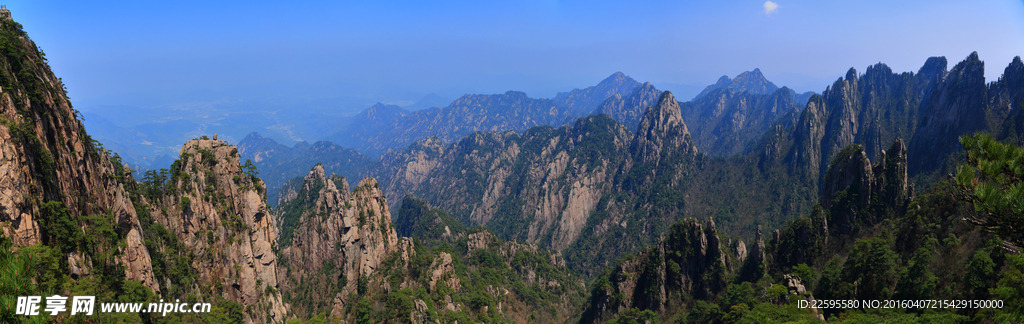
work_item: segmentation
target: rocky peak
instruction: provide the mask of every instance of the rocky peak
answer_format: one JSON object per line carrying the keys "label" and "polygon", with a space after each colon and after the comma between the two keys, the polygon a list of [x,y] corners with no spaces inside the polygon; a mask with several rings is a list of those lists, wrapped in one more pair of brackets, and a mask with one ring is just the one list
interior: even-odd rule
{"label": "rocky peak", "polygon": [[598,108],[602,103],[610,98],[617,96],[624,97],[629,95],[640,83],[621,72],[616,72],[594,86],[588,87],[584,89],[573,89],[572,91],[559,93],[552,99],[556,105],[566,107],[575,117],[581,117]]}
{"label": "rocky peak", "polygon": [[937,80],[942,78],[946,73],[947,65],[947,61],[945,57],[940,56],[936,57],[929,57],[921,68],[917,72],[918,76],[930,80]]}
{"label": "rocky peak", "polygon": [[742,73],[732,80],[732,88],[748,92],[762,94],[766,94],[774,92],[779,89],[776,85],[766,79],[758,67],[753,70]]}
{"label": "rocky peak", "polygon": [[[279,295],[264,293],[269,289],[278,289],[277,260],[275,252],[277,225],[266,204],[263,181],[241,168],[239,150],[223,141],[203,138],[187,141],[182,147],[178,161],[172,166],[176,175],[170,181],[174,189],[165,192],[165,196],[153,202],[160,207],[153,210],[153,219],[175,236],[190,253],[208,256],[192,260],[190,267],[195,271],[199,284],[224,288],[212,292],[251,309],[245,313],[251,320],[264,320],[268,317],[283,321],[287,309]],[[176,287],[187,291],[193,287]]]}
{"label": "rocky peak", "polygon": [[704,226],[697,219],[687,218],[672,225],[667,233],[658,244],[622,261],[606,275],[597,281],[608,280],[607,284],[595,288],[581,322],[601,322],[607,320],[609,316],[630,308],[650,309],[659,313],[672,301],[669,296],[680,294],[697,298],[706,298],[715,294],[725,287],[726,255],[721,249],[721,240],[712,222]]}
{"label": "rocky peak", "polygon": [[622,85],[627,84],[639,85],[636,81],[628,76],[622,72],[616,72],[611,75],[600,82],[596,87],[613,87]]}
{"label": "rocky peak", "polygon": [[913,190],[909,183],[906,148],[902,139],[897,139],[888,148],[880,153],[873,166],[862,146],[856,144],[848,146],[838,153],[829,167],[822,184],[820,203],[822,207],[830,211],[830,219],[826,221],[829,227],[828,233],[850,234],[855,232],[858,226],[874,224],[886,216],[885,210],[902,211],[913,197]]}
{"label": "rocky peak", "polygon": [[919,128],[909,146],[911,159],[911,171],[934,170],[944,163],[944,159],[936,159],[935,156],[947,156],[960,147],[958,139],[960,135],[984,129],[995,129],[998,122],[1005,118],[1008,107],[988,107],[989,96],[984,76],[984,64],[978,57],[977,52],[973,52],[966,59],[955,65],[922,103],[922,117]]}
{"label": "rocky peak", "polygon": [[[377,182],[372,178],[364,178],[350,194],[346,183],[340,177],[326,177],[322,165],[317,165],[304,177],[303,189],[294,200],[284,200],[276,212],[284,225],[290,240],[282,243],[281,254],[285,264],[280,270],[284,288],[293,289],[309,287],[309,294],[295,304],[296,312],[308,315],[324,312],[333,312],[341,317],[348,296],[355,294],[360,278],[371,274],[379,268],[385,257],[397,250],[399,241],[391,221],[390,210]],[[322,300],[332,300],[333,304],[323,305]],[[331,308],[321,309],[314,305],[322,305]],[[334,266],[325,270],[327,263]]]}
{"label": "rocky peak", "polygon": [[691,145],[688,130],[682,118],[679,104],[670,91],[663,91],[657,103],[646,111],[641,118],[631,150],[638,159],[643,162],[650,162],[655,161],[660,157],[663,150],[672,152],[684,149]]}
{"label": "rocky peak", "polygon": [[852,81],[856,81],[857,79],[858,74],[855,68],[851,67],[847,72],[845,75],[845,81],[851,82]]}
{"label": "rocky peak", "polygon": [[871,194],[873,174],[870,162],[862,146],[858,145],[851,145],[838,153],[833,159],[824,178],[820,196],[823,208],[830,208],[840,191],[851,190],[848,194],[854,195],[862,205],[866,205]]}
{"label": "rocky peak", "polygon": [[[137,281],[156,292],[161,290],[154,277],[149,251],[143,243],[142,231],[134,203],[127,190],[134,184],[130,173],[125,173],[116,154],[109,152],[89,137],[65,91],[65,86],[50,68],[42,52],[22,29],[21,25],[11,19],[9,9],[0,11],[0,42],[4,42],[5,54],[0,59],[0,77],[5,85],[0,90],[0,234],[10,239],[14,247],[42,244],[57,250],[70,260],[83,260],[87,262],[69,262],[69,273],[98,273]],[[110,230],[83,219],[91,215],[101,218],[100,224],[116,224],[115,230],[121,239],[105,242],[91,250],[69,244],[70,236],[82,236],[97,230]],[[69,225],[65,236],[54,233],[53,224],[59,222]],[[89,261],[92,254],[108,255],[109,264],[100,264],[98,259]],[[100,271],[90,271],[91,265],[97,265]]]}
{"label": "rocky peak", "polygon": [[901,206],[913,198],[913,188],[909,181],[907,159],[907,149],[903,140],[899,138],[891,144],[889,148],[880,153],[873,168],[873,172],[876,177],[874,183],[875,187],[873,190],[878,198],[878,202],[890,206]]}
{"label": "rocky peak", "polygon": [[737,92],[747,92],[755,94],[771,94],[779,89],[775,84],[767,80],[758,67],[753,70],[743,72],[732,79],[727,76],[720,77],[715,84],[708,86],[699,94],[695,98],[699,98],[717,89],[728,89]]}

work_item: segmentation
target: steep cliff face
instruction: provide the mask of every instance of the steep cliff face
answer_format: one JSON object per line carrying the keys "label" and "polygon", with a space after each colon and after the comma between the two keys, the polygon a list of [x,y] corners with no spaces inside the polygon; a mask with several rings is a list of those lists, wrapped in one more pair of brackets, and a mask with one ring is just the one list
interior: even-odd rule
{"label": "steep cliff face", "polygon": [[384,259],[398,249],[399,240],[391,221],[391,214],[384,196],[375,180],[371,178],[363,179],[350,193],[348,183],[343,177],[326,177],[323,165],[316,165],[304,179],[302,187],[294,199],[282,201],[275,216],[282,225],[280,253],[283,265],[278,270],[282,281],[282,288],[300,316],[310,316],[322,312],[343,316],[347,299],[356,292],[359,280],[371,274],[380,266]]}
{"label": "steep cliff face", "polygon": [[579,323],[607,322],[614,314],[633,308],[662,312],[669,308],[678,308],[684,301],[679,296],[686,296],[698,299],[706,299],[716,294],[726,286],[725,276],[728,271],[727,264],[728,256],[724,253],[721,240],[713,222],[703,225],[695,219],[687,219],[672,225],[664,238],[655,245],[640,252],[636,255],[621,261],[608,272],[597,279],[593,285],[589,303]]}
{"label": "steep cliff face", "polygon": [[465,227],[442,211],[411,197],[404,198],[399,216],[405,232],[416,238],[397,237],[387,202],[374,179],[366,178],[350,193],[345,179],[335,176],[325,176],[323,167],[317,164],[302,181],[302,185],[290,199],[283,200],[276,215],[282,225],[279,274],[283,278],[281,292],[299,318],[308,318],[322,313],[336,319],[359,321],[369,318],[376,322],[410,321],[416,323],[439,322],[487,322],[498,320],[517,322],[563,322],[578,306],[583,294],[582,280],[569,273],[561,254],[544,251],[532,244],[502,241],[486,231],[466,232]]}
{"label": "steep cliff face", "polygon": [[945,58],[930,58],[917,74],[907,72],[899,74],[893,73],[885,64],[877,64],[868,68],[865,74],[858,76],[856,70],[851,69],[844,78],[838,80],[821,94],[810,99],[791,136],[794,144],[786,158],[791,170],[799,172],[815,180],[825,172],[829,162],[840,149],[854,143],[862,145],[868,157],[876,157],[886,144],[898,138],[914,138],[922,114],[921,107],[922,100],[932,92],[945,73]]}
{"label": "steep cliff face", "polygon": [[[603,115],[579,119],[575,124],[555,129],[548,127],[533,128],[521,135],[514,133],[476,133],[453,145],[443,146],[433,140],[424,141],[402,152],[387,156],[378,170],[382,173],[388,196],[397,197],[413,194],[440,208],[451,212],[452,216],[467,223],[486,226],[500,237],[535,243],[542,247],[564,250],[575,244],[582,234],[608,246],[590,245],[613,252],[609,257],[642,246],[640,242],[652,242],[659,230],[666,227],[660,220],[674,221],[675,215],[667,210],[652,210],[665,198],[675,199],[686,186],[683,180],[691,175],[692,164],[698,157],[680,113],[679,106],[672,94],[665,92],[646,110],[637,123],[638,134],[632,134],[626,127]],[[625,227],[645,233],[629,239],[638,241],[625,245],[607,241],[606,233],[623,231]],[[609,199],[616,196],[631,197],[622,201]],[[592,217],[596,213],[602,214],[600,220]],[[653,212],[657,217],[644,217]]]}
{"label": "steep cliff face", "polygon": [[[276,222],[265,202],[264,183],[250,170],[243,170],[237,148],[222,141],[203,139],[187,141],[182,147],[179,159],[172,167],[167,189],[152,201],[152,221],[177,243],[170,244],[166,241],[156,247],[163,256],[160,263],[190,269],[195,280],[182,282],[181,274],[172,274],[166,278],[168,285],[178,292],[183,293],[197,289],[205,294],[217,295],[246,307],[247,320],[261,322],[270,321],[279,322],[285,319],[287,308],[276,291],[279,286],[276,249]],[[179,254],[190,255],[185,260],[170,254],[172,248]]]}
{"label": "steep cliff face", "polygon": [[[906,139],[910,153],[909,171],[912,175],[933,172],[944,167],[950,155],[957,152],[959,136],[981,130],[997,132],[1003,130],[1003,137],[1011,137],[1014,131],[1008,129],[1012,123],[1004,123],[1015,105],[1023,105],[1024,90],[1014,86],[1023,76],[1024,70],[1018,60],[1008,66],[998,81],[985,85],[984,65],[975,52],[946,72],[946,58],[930,57],[917,73],[894,73],[884,64],[872,65],[862,76],[852,69],[821,94],[810,99],[792,131],[779,132],[765,141],[767,148],[763,152],[762,166],[783,163],[792,171],[812,179],[818,179],[827,171],[828,163],[843,148],[851,144],[860,144],[869,158],[877,158],[885,146],[898,138]],[[776,151],[787,148],[784,154]]]}
{"label": "steep cliff face", "polygon": [[[959,148],[958,136],[981,130],[997,130],[1008,112],[1008,106],[989,106],[989,96],[984,77],[984,64],[974,52],[950,71],[936,87],[922,104],[922,117],[918,131],[911,142],[910,148],[914,156],[947,156]],[[911,160],[911,168],[915,170],[922,169],[930,170],[940,167],[946,159],[923,158]],[[1002,96],[1013,96],[1003,91]]]}
{"label": "steep cliff face", "polygon": [[889,209],[900,210],[904,208],[912,199],[913,191],[912,186],[908,184],[906,147],[901,139],[897,139],[887,150],[881,152],[874,167],[863,148],[855,144],[845,148],[837,154],[824,177],[820,201],[822,207],[830,212],[828,223],[830,232],[838,234],[852,234],[860,227],[877,223],[884,217],[892,217],[883,210],[875,210],[887,205]]}
{"label": "steep cliff face", "polygon": [[683,121],[679,105],[672,93],[666,91],[659,98],[657,103],[645,112],[638,126],[636,135],[633,140],[630,149],[638,163],[649,163],[658,161],[664,155],[674,153],[680,150],[689,151],[683,153],[696,153],[695,148],[692,144],[687,126]]}
{"label": "steep cliff face", "polygon": [[681,105],[683,117],[690,127],[694,141],[700,150],[714,156],[732,156],[740,154],[754,147],[757,139],[773,125],[778,124],[790,128],[804,103],[795,100],[793,91],[785,87],[769,93],[762,93],[747,91],[739,91],[729,88],[714,89],[705,93],[691,101]]}
{"label": "steep cliff face", "polygon": [[[399,197],[412,193],[445,210],[451,211],[456,218],[475,224],[486,224],[504,237],[539,243],[543,246],[566,246],[580,231],[602,195],[610,190],[612,178],[627,151],[630,135],[623,126],[604,116],[595,116],[578,120],[572,127],[550,128],[535,128],[521,135],[513,133],[477,133],[447,147],[438,146],[436,142],[428,141],[385,159],[383,169],[390,174],[386,179],[388,196]],[[534,219],[524,226],[520,219]]]}
{"label": "steep cliff face", "polygon": [[[116,156],[111,156],[88,136],[68,98],[63,83],[51,71],[42,52],[10,17],[0,18],[0,112],[0,231],[17,247],[39,244],[56,247],[64,254],[76,253],[87,258],[94,254],[113,254],[113,259],[87,261],[98,267],[117,264],[125,267],[123,275],[129,279],[139,281],[152,290],[159,291],[159,285],[154,278],[148,250],[143,244],[141,229],[134,205],[125,189],[134,183]],[[115,240],[97,243],[86,234],[101,231],[115,231]],[[99,221],[87,222],[87,217],[97,217]]]}
{"label": "steep cliff face", "polygon": [[1000,79],[989,86],[990,104],[991,105],[1010,111],[1010,114],[1004,123],[999,133],[1000,137],[1005,138],[1018,143],[1024,143],[1024,122],[1024,91],[1018,91],[1016,90],[1024,88],[1024,63],[1018,55],[1005,70]]}

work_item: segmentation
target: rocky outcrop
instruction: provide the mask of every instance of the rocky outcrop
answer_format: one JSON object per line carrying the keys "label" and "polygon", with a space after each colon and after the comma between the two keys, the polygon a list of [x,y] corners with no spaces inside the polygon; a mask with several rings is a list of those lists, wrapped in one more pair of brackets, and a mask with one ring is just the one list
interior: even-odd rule
{"label": "rocky outcrop", "polygon": [[199,283],[219,288],[211,291],[251,309],[246,314],[250,321],[284,321],[287,309],[279,294],[266,292],[279,289],[276,248],[276,222],[266,204],[263,182],[252,174],[243,171],[237,148],[222,141],[203,139],[187,141],[182,147],[179,159],[172,168],[175,175],[169,180],[174,189],[152,203],[157,206],[152,212],[153,221],[161,225],[183,245],[185,252],[200,256],[191,260],[190,266],[194,271]]}
{"label": "rocky outcrop", "polygon": [[429,269],[430,273],[429,283],[428,286],[430,291],[436,291],[438,288],[438,284],[441,283],[457,293],[461,287],[461,283],[459,279],[455,274],[454,266],[452,264],[452,256],[445,252],[441,252],[431,265]]}
{"label": "rocky outcrop", "polygon": [[[575,124],[558,128],[538,127],[523,133],[476,133],[450,146],[443,146],[437,141],[428,139],[402,152],[386,156],[379,171],[384,174],[385,192],[393,198],[412,194],[439,208],[449,211],[453,217],[468,224],[485,225],[503,239],[525,241],[562,251],[577,243],[579,237],[588,236],[603,241],[607,232],[624,230],[635,218],[637,226],[667,227],[674,219],[668,219],[665,225],[656,225],[659,221],[632,211],[632,207],[624,205],[599,206],[602,200],[616,194],[631,195],[640,191],[642,196],[661,190],[652,185],[657,182],[667,186],[683,181],[698,154],[690,140],[677,103],[671,93],[665,92],[654,105],[645,111],[638,123],[638,134],[630,133],[626,127],[603,115],[578,119]],[[610,245],[605,248],[624,248],[620,253],[642,246],[638,241],[627,245]],[[656,230],[646,231],[642,239],[647,245],[656,239]],[[610,216],[596,223],[592,217],[597,213]],[[671,213],[658,212],[657,219],[670,217]],[[652,212],[648,207],[642,213]]]}
{"label": "rocky outcrop", "polygon": [[731,156],[738,155],[754,148],[758,139],[775,124],[781,127],[791,127],[795,121],[804,102],[797,101],[792,90],[784,87],[771,92],[763,93],[737,90],[730,88],[715,89],[702,94],[692,101],[681,104],[683,117],[690,129],[694,142],[701,151],[713,156]]}
{"label": "rocky outcrop", "polygon": [[[0,56],[0,182],[0,233],[9,238],[16,248],[40,243],[57,248],[71,260],[84,260],[88,255],[101,253],[115,256],[110,261],[124,267],[123,277],[140,282],[157,293],[161,288],[154,278],[148,250],[143,244],[142,233],[137,213],[127,191],[133,182],[116,155],[111,155],[89,137],[66,94],[65,86],[49,67],[41,51],[15,21],[9,16],[0,17],[0,37],[6,48],[5,55]],[[90,249],[75,248],[78,242],[64,242],[92,231],[107,230],[85,222],[86,216],[98,216],[103,224],[112,223],[120,241],[101,244]],[[96,264],[91,262],[69,262],[69,273],[82,275],[93,272],[88,268],[95,266],[111,266],[116,264]],[[68,224],[67,232],[59,236],[52,225]]]}
{"label": "rocky outcrop", "polygon": [[[282,279],[282,289],[292,295],[297,313],[308,316],[324,311],[343,317],[347,299],[357,291],[359,281],[372,274],[379,268],[386,257],[399,250],[399,241],[392,223],[389,207],[376,181],[371,178],[364,179],[349,193],[347,181],[342,178],[326,176],[322,165],[316,165],[304,179],[302,188],[293,200],[282,202],[275,216],[282,224],[282,238],[289,238],[279,243],[283,266],[279,268],[279,274]],[[334,304],[325,310],[310,306],[325,300],[332,300]]]}
{"label": "rocky outcrop", "polygon": [[630,149],[635,158],[637,163],[649,163],[658,161],[663,153],[683,151],[696,154],[696,150],[690,142],[690,135],[686,125],[683,121],[679,105],[674,96],[671,92],[665,91],[659,98],[657,103],[645,112],[638,126],[637,132]]}
{"label": "rocky outcrop", "polygon": [[727,257],[723,252],[719,235],[713,223],[709,222],[706,226],[694,219],[686,219],[673,225],[658,244],[622,261],[608,273],[595,281],[589,303],[580,321],[582,323],[602,322],[607,320],[610,315],[632,308],[662,312],[670,301],[668,297],[679,293],[699,299],[715,295],[725,287],[725,280]]}
{"label": "rocky outcrop", "polygon": [[851,68],[844,77],[836,81],[820,95],[812,96],[789,134],[777,137],[770,146],[781,146],[776,141],[793,141],[788,153],[774,155],[770,158],[778,161],[785,160],[789,170],[803,175],[812,180],[816,180],[826,172],[829,163],[840,150],[850,144],[860,144],[869,158],[875,158],[885,145],[899,138],[915,138],[920,118],[925,115],[921,104],[945,75],[945,58],[930,58],[917,74],[907,72],[896,74],[887,66],[881,63],[868,67],[864,75],[858,75],[857,71]]}
{"label": "rocky outcrop", "polygon": [[922,115],[918,131],[911,141],[910,149],[913,153],[912,156],[919,156],[923,158],[911,160],[911,169],[922,169],[931,170],[939,167],[946,160],[933,158],[937,156],[947,156],[959,148],[959,136],[985,129],[996,130],[1009,112],[1006,106],[989,106],[988,91],[984,76],[984,64],[974,52],[948,72],[921,105]]}
{"label": "rocky outcrop", "polygon": [[[959,150],[959,136],[981,130],[998,131],[1002,129],[1004,137],[1012,137],[1014,132],[1008,121],[1015,105],[1023,105],[1024,89],[1012,86],[1024,78],[1024,64],[1011,62],[999,80],[986,86],[984,76],[984,65],[975,52],[946,72],[946,59],[942,57],[930,57],[916,73],[895,73],[887,66],[881,63],[868,67],[865,73],[859,76],[854,68],[817,96],[812,96],[791,131],[778,132],[763,144],[762,168],[783,164],[792,172],[803,174],[807,179],[816,180],[825,174],[828,164],[841,149],[851,144],[862,145],[868,158],[876,159],[887,144],[899,138],[906,139],[910,158],[908,168],[910,175],[933,172],[948,166],[948,157]],[[779,148],[788,152],[780,155]]]}
{"label": "rocky outcrop", "polygon": [[[388,196],[397,197],[413,194],[442,209],[451,212],[456,219],[473,224],[488,224],[504,238],[513,238],[548,246],[565,247],[577,236],[602,195],[610,190],[612,177],[626,151],[631,134],[624,127],[605,116],[595,116],[578,120],[572,127],[550,128],[535,128],[521,135],[514,133],[477,133],[447,147],[433,140],[427,140],[400,153],[385,157],[382,167]],[[528,224],[517,223],[525,216],[535,220]]]}
{"label": "rocky outcrop", "polygon": [[1018,143],[1024,143],[1024,108],[1024,91],[1019,91],[1024,88],[1024,63],[1018,55],[1005,69],[1003,74],[996,82],[989,84],[990,106],[999,107],[998,110],[1007,110],[1011,113],[1003,124],[999,133],[1001,138],[1005,138]]}
{"label": "rocky outcrop", "polygon": [[873,209],[877,207],[886,206],[886,208],[900,210],[912,199],[912,188],[908,182],[907,169],[907,155],[905,146],[902,140],[898,139],[887,150],[881,152],[877,163],[873,167],[862,146],[852,144],[840,152],[833,161],[823,181],[820,201],[823,208],[830,211],[829,232],[839,234],[851,234],[861,225],[869,225],[880,221],[880,217],[893,216]]}

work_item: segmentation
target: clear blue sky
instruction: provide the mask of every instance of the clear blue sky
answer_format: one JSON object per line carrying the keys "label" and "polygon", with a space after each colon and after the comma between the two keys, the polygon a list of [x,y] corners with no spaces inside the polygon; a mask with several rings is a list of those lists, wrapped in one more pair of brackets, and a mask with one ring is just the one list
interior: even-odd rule
{"label": "clear blue sky", "polygon": [[64,79],[77,108],[86,112],[94,105],[160,106],[178,102],[256,99],[282,102],[340,97],[365,97],[394,102],[413,100],[431,92],[453,97],[463,93],[498,93],[515,88],[536,97],[551,97],[555,92],[592,85],[617,70],[668,89],[680,85],[707,85],[725,73],[732,76],[758,66],[771,81],[803,91],[820,91],[852,66],[861,71],[870,64],[883,61],[897,71],[916,71],[928,56],[944,55],[951,66],[976,50],[985,62],[990,82],[1016,55],[1024,55],[1024,1],[807,1],[773,0],[774,6],[764,1],[475,1],[436,3],[429,1],[292,2],[224,1],[128,1],[116,3],[35,0],[7,3],[14,17],[46,53],[55,72]]}

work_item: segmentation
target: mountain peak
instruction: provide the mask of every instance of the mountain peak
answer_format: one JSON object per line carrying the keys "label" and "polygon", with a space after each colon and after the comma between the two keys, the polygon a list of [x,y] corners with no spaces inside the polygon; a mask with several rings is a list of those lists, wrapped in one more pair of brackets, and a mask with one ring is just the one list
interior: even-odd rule
{"label": "mountain peak", "polygon": [[945,57],[941,56],[935,57],[929,57],[924,64],[918,71],[918,75],[923,75],[931,77],[940,77],[944,75],[946,71],[947,67],[947,61]]}
{"label": "mountain peak", "polygon": [[242,142],[249,141],[260,140],[264,138],[257,132],[252,132],[243,138]]}
{"label": "mountain peak", "polygon": [[752,70],[743,72],[731,79],[724,75],[718,79],[716,83],[705,88],[697,97],[701,97],[717,89],[728,89],[739,92],[748,92],[758,94],[771,94],[779,89],[775,84],[767,80],[759,68],[756,68]]}
{"label": "mountain peak", "polygon": [[641,118],[634,141],[631,146],[631,150],[636,158],[644,163],[657,161],[665,153],[675,154],[680,152],[691,153],[697,153],[690,140],[690,135],[683,119],[678,101],[670,91],[663,91],[654,106],[648,108]]}
{"label": "mountain peak", "polygon": [[574,89],[568,92],[563,92],[559,93],[552,99],[557,106],[566,107],[574,116],[583,116],[597,108],[606,100],[617,95],[624,97],[628,95],[641,84],[622,72],[615,72],[595,85],[582,89]]}
{"label": "mountain peak", "polygon": [[611,75],[600,82],[599,81],[598,87],[606,86],[610,86],[629,83],[638,83],[627,75],[622,72],[616,72]]}

